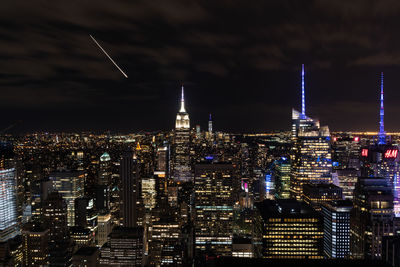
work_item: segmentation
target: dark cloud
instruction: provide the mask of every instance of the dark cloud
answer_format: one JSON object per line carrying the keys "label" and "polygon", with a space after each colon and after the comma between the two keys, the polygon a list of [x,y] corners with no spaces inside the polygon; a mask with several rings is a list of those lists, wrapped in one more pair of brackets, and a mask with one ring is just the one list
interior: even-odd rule
{"label": "dark cloud", "polygon": [[[27,118],[31,121],[20,126],[22,130],[99,130],[112,129],[126,131],[141,129],[172,129],[179,98],[179,86],[183,81],[187,90],[187,101],[193,124],[205,124],[208,112],[215,113],[216,129],[246,131],[290,129],[290,106],[299,106],[299,70],[301,62],[306,64],[307,105],[310,113],[317,114],[323,124],[331,124],[333,130],[375,128],[375,101],[379,71],[386,71],[388,108],[392,110],[400,93],[396,92],[400,62],[400,37],[396,34],[399,23],[397,16],[400,10],[400,3],[394,0],[370,1],[357,0],[340,2],[327,0],[307,1],[195,1],[179,0],[127,1],[123,0],[49,1],[4,1],[0,10],[0,105],[6,117],[2,123]],[[126,80],[89,38],[89,34],[93,35],[128,75]],[[395,119],[388,116],[387,127],[395,129]],[[358,123],[351,123],[353,117]]]}

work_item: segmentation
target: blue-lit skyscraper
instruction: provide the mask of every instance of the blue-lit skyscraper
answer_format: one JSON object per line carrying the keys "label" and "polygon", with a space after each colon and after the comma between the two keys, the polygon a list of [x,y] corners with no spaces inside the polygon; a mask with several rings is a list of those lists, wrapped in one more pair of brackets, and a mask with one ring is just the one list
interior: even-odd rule
{"label": "blue-lit skyscraper", "polygon": [[292,169],[291,174],[291,186],[290,184],[291,197],[295,198],[299,200],[303,197],[303,184],[308,183],[331,183],[331,177],[332,163],[331,158],[330,135],[329,128],[325,126],[320,127],[319,121],[306,116],[305,111],[304,71],[304,64],[302,67],[302,111],[301,113],[293,109],[292,112],[292,138],[293,148],[291,158]]}
{"label": "blue-lit skyscraper", "polygon": [[379,131],[376,143],[369,146],[363,147],[361,149],[361,172],[362,176],[373,177],[383,177],[388,180],[388,183],[392,188],[394,199],[394,211],[396,217],[400,217],[400,186],[399,182],[400,170],[400,162],[399,147],[391,142],[389,137],[388,139],[384,127],[384,106],[383,73],[381,73],[380,90],[380,108]]}
{"label": "blue-lit skyscraper", "polygon": [[15,237],[19,232],[17,224],[16,197],[16,184],[15,169],[8,169],[0,170],[0,242],[4,242],[11,238]]}
{"label": "blue-lit skyscraper", "polygon": [[384,128],[384,100],[383,81],[383,71],[381,74],[381,83],[380,102],[380,118],[378,140],[378,144],[383,145],[381,144],[386,144],[386,134]]}
{"label": "blue-lit skyscraper", "polygon": [[338,201],[334,201],[322,204],[322,214],[324,218],[324,253],[326,257],[331,258],[347,258],[350,254],[350,212],[352,208],[352,202],[348,200],[342,200]]}

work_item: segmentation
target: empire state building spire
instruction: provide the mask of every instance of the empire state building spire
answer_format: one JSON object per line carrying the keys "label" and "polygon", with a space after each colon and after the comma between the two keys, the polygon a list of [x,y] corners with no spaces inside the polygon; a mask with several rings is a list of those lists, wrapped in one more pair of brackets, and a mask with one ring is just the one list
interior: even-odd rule
{"label": "empire state building spire", "polygon": [[184,113],[186,112],[185,108],[184,97],[184,87],[182,84],[181,91],[181,106],[179,112],[183,112]]}
{"label": "empire state building spire", "polygon": [[184,98],[184,88],[182,84],[181,91],[181,104],[179,112],[177,113],[176,122],[176,129],[190,129],[190,125],[189,114],[186,112]]}

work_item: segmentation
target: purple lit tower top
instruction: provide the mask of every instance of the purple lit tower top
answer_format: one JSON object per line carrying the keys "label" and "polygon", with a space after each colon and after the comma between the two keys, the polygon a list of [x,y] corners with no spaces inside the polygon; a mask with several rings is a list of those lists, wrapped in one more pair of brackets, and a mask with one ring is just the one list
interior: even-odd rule
{"label": "purple lit tower top", "polygon": [[384,76],[382,71],[381,74],[381,84],[380,103],[380,121],[379,126],[378,143],[379,145],[384,144],[386,144],[386,134],[384,130],[384,97],[383,84]]}

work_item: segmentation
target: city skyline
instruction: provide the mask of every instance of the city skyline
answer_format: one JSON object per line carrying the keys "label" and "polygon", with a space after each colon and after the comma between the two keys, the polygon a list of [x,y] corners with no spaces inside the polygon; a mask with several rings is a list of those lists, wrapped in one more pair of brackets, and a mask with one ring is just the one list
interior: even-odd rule
{"label": "city skyline", "polygon": [[[173,128],[173,121],[180,84],[185,82],[188,108],[193,122],[206,128],[208,114],[213,113],[215,130],[242,132],[257,132],[288,129],[291,107],[298,107],[300,78],[299,69],[304,62],[306,69],[306,100],[309,114],[318,118],[334,130],[375,130],[378,115],[376,111],[379,79],[379,73],[383,71],[386,77],[386,131],[400,131],[395,121],[399,110],[396,104],[400,96],[396,89],[400,83],[396,74],[399,70],[398,49],[399,38],[391,32],[396,29],[395,12],[399,7],[397,3],[383,1],[366,6],[361,3],[344,3],[314,2],[299,4],[287,2],[273,3],[266,2],[248,3],[181,2],[177,1],[144,3],[88,1],[77,6],[70,3],[5,3],[0,13],[4,27],[0,29],[3,40],[0,55],[3,59],[0,65],[1,111],[9,115],[0,122],[4,128],[16,121],[24,121],[11,131],[17,132],[38,131],[80,131],[85,130],[129,132],[143,130],[169,130]],[[93,42],[89,35],[95,36],[97,41],[128,75],[128,80],[117,70]],[[23,10],[31,10],[28,17]]]}

